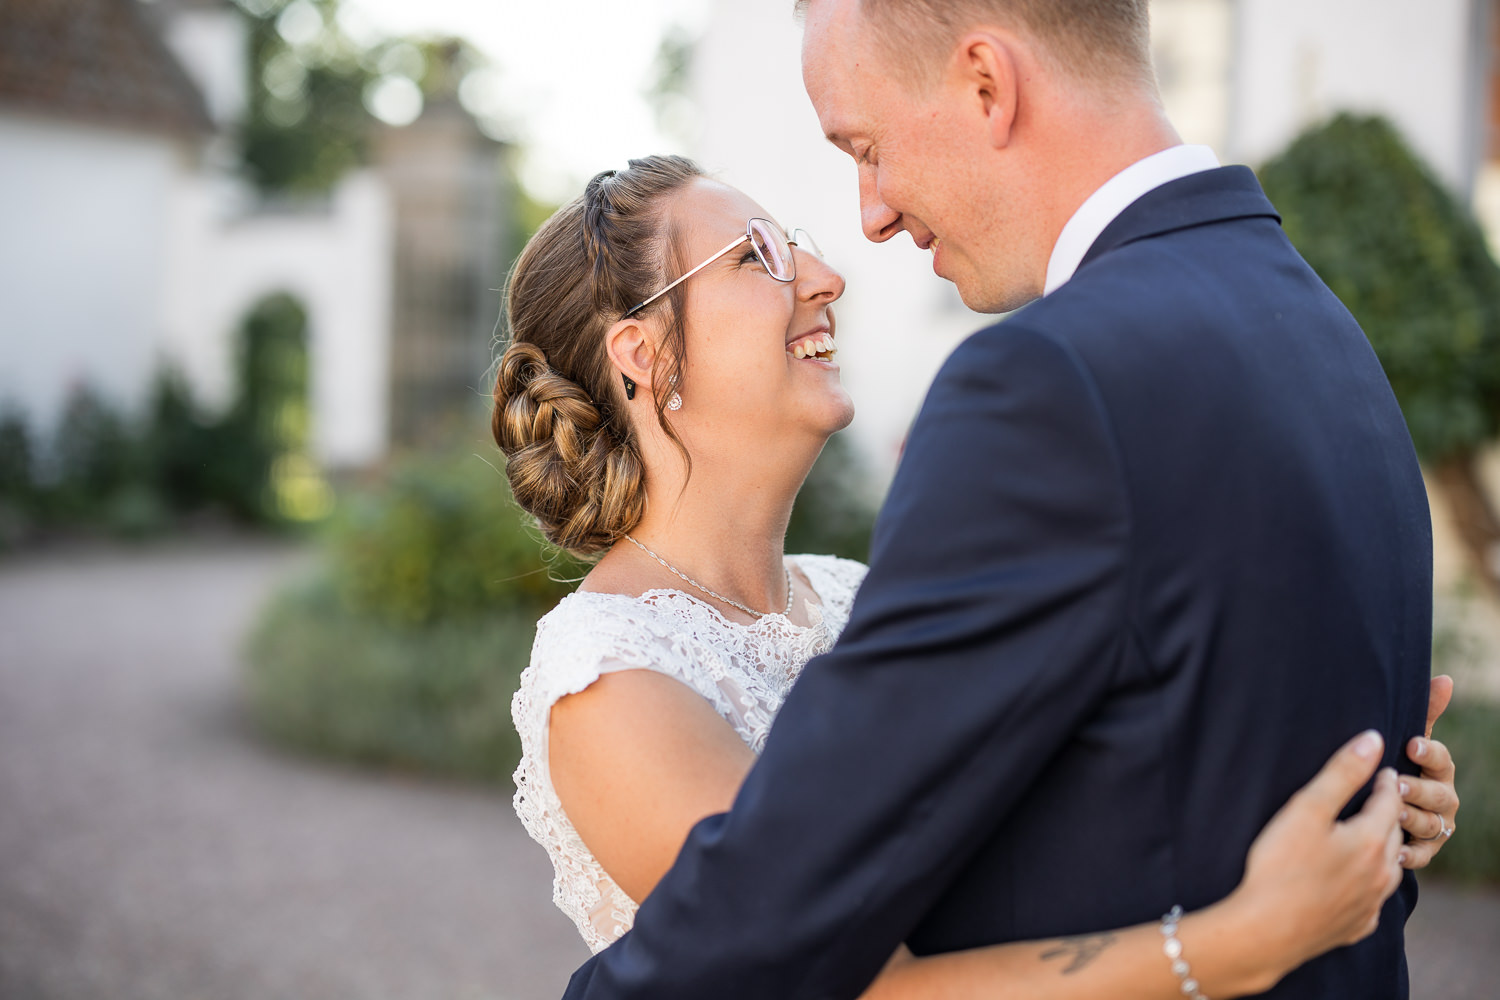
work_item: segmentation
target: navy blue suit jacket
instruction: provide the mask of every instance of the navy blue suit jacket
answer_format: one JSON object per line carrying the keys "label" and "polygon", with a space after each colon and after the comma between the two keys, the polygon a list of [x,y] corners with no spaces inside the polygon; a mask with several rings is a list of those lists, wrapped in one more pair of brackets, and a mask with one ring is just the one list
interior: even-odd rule
{"label": "navy blue suit jacket", "polygon": [[[873,539],[871,567],[839,644],[807,665],[731,811],[699,822],[671,870],[640,908],[634,930],[575,973],[566,996],[577,1000],[855,998],[902,941],[919,954],[1109,929],[1155,919],[1177,902],[1192,910],[1224,897],[1239,883],[1248,847],[1265,822],[1344,740],[1371,726],[1386,734],[1388,765],[1424,723],[1431,640],[1431,534],[1426,494],[1406,427],[1383,372],[1357,323],[1290,245],[1251,171],[1236,166],[1190,176],[1147,193],[1106,229],[1068,285],[966,340],[943,366],[915,423]],[[1278,997],[1406,997],[1403,925],[1416,899],[1409,874],[1373,937],[1304,965],[1269,994]]]}

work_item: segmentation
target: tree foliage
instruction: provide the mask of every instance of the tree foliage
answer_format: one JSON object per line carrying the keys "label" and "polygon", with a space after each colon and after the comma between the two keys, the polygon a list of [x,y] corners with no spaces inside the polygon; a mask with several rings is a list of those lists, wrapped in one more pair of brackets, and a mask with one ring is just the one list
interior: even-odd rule
{"label": "tree foliage", "polygon": [[[358,47],[337,27],[337,0],[308,0],[244,3],[249,24],[249,102],[241,136],[243,166],[259,188],[266,192],[319,193],[331,189],[349,170],[365,162],[371,117],[364,105],[364,93],[373,76]],[[300,15],[303,21],[315,17],[322,23],[313,40],[299,44],[284,34],[284,19]]]}
{"label": "tree foliage", "polygon": [[1443,461],[1468,455],[1500,432],[1500,272],[1471,213],[1414,154],[1390,123],[1381,118],[1343,114],[1307,132],[1261,170],[1260,176],[1292,242],[1359,321],[1377,353],[1401,405],[1418,452],[1427,460]]}

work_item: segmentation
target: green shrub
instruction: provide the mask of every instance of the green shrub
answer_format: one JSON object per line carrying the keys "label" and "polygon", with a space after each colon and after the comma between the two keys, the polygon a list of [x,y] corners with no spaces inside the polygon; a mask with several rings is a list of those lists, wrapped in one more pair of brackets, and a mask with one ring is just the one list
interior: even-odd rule
{"label": "green shrub", "polygon": [[510,719],[510,700],[530,651],[536,615],[516,610],[479,621],[441,622],[418,628],[394,626],[351,613],[325,580],[286,589],[269,604],[250,638],[246,692],[254,721],[274,741],[303,751],[370,764],[410,768],[497,783],[507,782],[519,757],[519,744]]}
{"label": "green shrub", "polygon": [[789,525],[785,544],[787,553],[831,554],[867,562],[876,510],[865,469],[856,450],[843,434],[836,434],[829,440],[797,498]]}
{"label": "green shrub", "polygon": [[104,519],[104,511],[116,492],[139,477],[139,449],[125,418],[91,386],[82,383],[70,393],[50,451],[52,474],[38,503],[39,511],[49,521],[79,521],[96,524]]}
{"label": "green shrub", "polygon": [[346,610],[393,626],[416,626],[447,620],[474,620],[501,612],[524,611],[535,617],[572,588],[561,578],[581,576],[581,566],[561,556],[545,560],[543,544],[511,497],[504,477],[478,455],[465,453],[410,459],[396,464],[381,488],[350,498],[331,525],[332,578]]}
{"label": "green shrub", "polygon": [[520,752],[509,714],[509,700],[528,658],[536,619],[573,586],[558,577],[578,574],[580,567],[568,560],[546,561],[540,540],[511,499],[504,477],[479,456],[466,451],[432,456],[410,456],[393,464],[382,482],[348,497],[328,527],[324,572],[313,582],[284,591],[267,608],[250,641],[248,691],[251,711],[261,728],[276,741],[307,751],[371,763],[393,764],[488,781],[507,781]]}
{"label": "green shrub", "polygon": [[34,476],[31,433],[24,415],[20,410],[8,406],[0,409],[0,552],[17,544],[26,535],[31,523],[36,491]]}
{"label": "green shrub", "polygon": [[1435,726],[1434,736],[1448,745],[1455,758],[1457,785],[1461,803],[1456,823],[1457,832],[1435,859],[1430,869],[1433,874],[1461,881],[1500,883],[1500,707],[1483,701],[1456,701]]}

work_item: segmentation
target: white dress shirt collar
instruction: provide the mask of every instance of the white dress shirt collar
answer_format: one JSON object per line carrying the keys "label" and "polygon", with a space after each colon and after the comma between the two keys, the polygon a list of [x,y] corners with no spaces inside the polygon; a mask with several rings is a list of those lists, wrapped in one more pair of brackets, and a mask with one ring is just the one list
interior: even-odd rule
{"label": "white dress shirt collar", "polygon": [[1071,278],[1098,237],[1128,206],[1153,189],[1191,174],[1220,167],[1220,162],[1210,147],[1199,145],[1178,145],[1143,158],[1110,178],[1082,204],[1062,229],[1049,260],[1044,291],[1048,296]]}

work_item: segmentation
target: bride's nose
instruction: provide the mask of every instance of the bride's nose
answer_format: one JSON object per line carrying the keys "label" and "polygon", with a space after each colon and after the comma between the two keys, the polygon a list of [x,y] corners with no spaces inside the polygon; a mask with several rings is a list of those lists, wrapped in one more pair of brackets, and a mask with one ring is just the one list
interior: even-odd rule
{"label": "bride's nose", "polygon": [[820,257],[810,252],[798,248],[794,252],[796,256],[796,289],[798,298],[805,301],[823,300],[832,303],[844,294],[845,282],[841,274]]}

